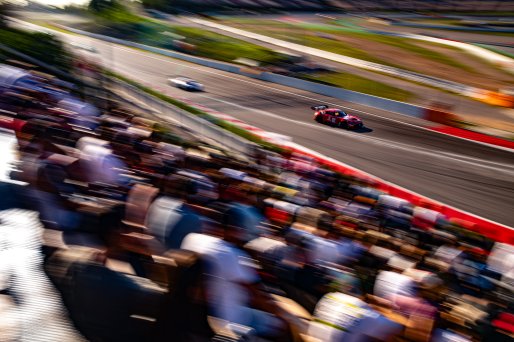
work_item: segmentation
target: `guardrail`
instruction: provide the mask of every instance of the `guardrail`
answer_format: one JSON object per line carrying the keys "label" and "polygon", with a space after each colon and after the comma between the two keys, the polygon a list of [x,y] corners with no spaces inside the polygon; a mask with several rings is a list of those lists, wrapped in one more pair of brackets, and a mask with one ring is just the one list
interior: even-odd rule
{"label": "guardrail", "polygon": [[251,77],[311,92],[340,99],[346,101],[384,110],[419,118],[425,118],[426,108],[402,102],[392,100],[335,87],[286,76],[266,72],[259,75],[247,75]]}
{"label": "guardrail", "polygon": [[[159,117],[166,119],[172,119],[181,125],[185,126],[196,132],[202,136],[213,140],[235,151],[249,155],[252,155],[258,146],[234,134],[188,112],[172,105],[142,91],[135,87],[120,80],[110,78],[114,89],[120,91],[160,113]],[[122,97],[124,94],[117,94]]]}

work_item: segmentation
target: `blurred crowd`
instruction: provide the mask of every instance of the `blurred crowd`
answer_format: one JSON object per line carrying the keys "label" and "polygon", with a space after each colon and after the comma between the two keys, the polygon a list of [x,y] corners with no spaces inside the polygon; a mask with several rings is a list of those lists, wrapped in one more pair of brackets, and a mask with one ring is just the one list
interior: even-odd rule
{"label": "blurred crowd", "polygon": [[[44,305],[61,304],[76,333],[91,341],[241,341],[245,340],[298,341],[508,341],[514,336],[513,292],[514,268],[514,248],[470,233],[436,211],[381,192],[362,180],[346,177],[321,166],[306,156],[258,150],[252,156],[238,156],[205,144],[176,145],[162,139],[159,123],[136,114],[130,107],[104,98],[101,107],[97,99],[79,99],[71,86],[43,74],[21,73],[13,80],[0,84],[1,127],[16,134],[19,161],[10,177],[17,182],[0,182],[0,237],[6,235],[8,225],[16,231],[35,227],[42,260],[39,266],[57,290],[57,299]],[[26,276],[22,282],[11,279],[34,271],[29,263],[15,263],[16,259],[29,257],[21,252],[3,260],[17,266],[0,268],[0,341],[18,338],[17,324],[2,325],[2,304],[7,299],[21,310],[30,310],[29,297],[41,293],[40,283]],[[1,66],[0,75],[14,72],[13,67]],[[0,238],[0,254],[10,247]]]}

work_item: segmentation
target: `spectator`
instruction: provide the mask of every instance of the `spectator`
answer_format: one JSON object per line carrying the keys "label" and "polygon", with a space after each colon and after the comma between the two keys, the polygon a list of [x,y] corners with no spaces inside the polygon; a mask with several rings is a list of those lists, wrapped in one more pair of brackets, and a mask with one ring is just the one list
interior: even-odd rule
{"label": "spectator", "polygon": [[257,192],[255,188],[247,184],[242,184],[232,192],[231,197],[232,200],[229,207],[225,212],[226,224],[238,227],[244,235],[243,239],[248,242],[260,236],[263,232],[262,225],[265,221],[265,217],[257,207],[258,203]]}
{"label": "spectator", "polygon": [[308,329],[307,335],[318,339],[321,341],[368,341],[372,340],[387,341],[398,335],[402,332],[402,326],[388,319],[374,310],[363,301],[355,297],[340,293],[329,293],[322,298],[316,306],[313,320]]}
{"label": "spectator", "polygon": [[163,192],[163,196],[158,197],[149,208],[146,220],[146,224],[150,233],[157,237],[168,249],[176,249],[180,247],[184,239],[188,234],[201,231],[202,227],[202,221],[199,215],[198,215],[188,207],[187,202],[188,195],[196,192],[193,182],[184,176],[174,175],[167,178]]}
{"label": "spectator", "polygon": [[[56,85],[48,86],[48,78],[37,77],[0,93],[3,108],[0,126],[17,132],[21,162],[19,179],[29,184],[26,188],[3,186],[3,193],[29,191],[33,197],[13,196],[2,202],[3,207],[29,205],[39,212],[39,218],[56,237],[57,246],[46,246],[45,251],[67,248],[81,239],[68,238],[85,235],[95,242],[95,248],[108,249],[108,264],[116,269],[107,271],[116,278],[121,273],[134,273],[139,277],[135,282],[131,280],[126,284],[147,284],[131,287],[138,295],[144,293],[143,287],[159,294],[155,303],[161,303],[160,294],[172,292],[176,282],[189,278],[181,272],[198,256],[188,251],[177,251],[179,248],[195,251],[206,257],[209,266],[206,276],[198,277],[206,283],[211,314],[236,334],[246,331],[273,340],[287,339],[292,317],[284,311],[297,305],[305,319],[313,318],[302,331],[311,337],[331,341],[386,340],[397,336],[405,325],[402,339],[428,341],[464,341],[463,333],[475,340],[500,340],[512,332],[512,259],[514,254],[510,245],[495,244],[479,234],[470,234],[464,228],[475,229],[461,220],[447,218],[426,202],[415,208],[410,202],[378,190],[374,182],[340,176],[297,154],[259,152],[257,161],[246,155],[244,159],[197,143],[200,139],[181,129],[167,128],[104,99],[93,99],[106,110],[103,114],[86,101],[79,101]],[[194,282],[179,285],[190,290],[192,301],[203,302],[203,287]],[[171,321],[184,311],[172,300],[163,302],[166,310],[177,310],[165,318]],[[1,297],[10,294],[9,285],[14,281],[0,275]],[[112,333],[110,322],[97,322],[98,317],[84,317]],[[63,274],[64,284],[73,284],[75,274]],[[91,276],[91,282],[105,285],[106,278]],[[129,308],[137,296],[128,298],[119,295]],[[122,227],[118,239],[110,239],[116,228]],[[125,208],[127,215],[123,221],[117,209]],[[280,298],[288,303],[281,306],[274,301]],[[194,315],[200,323],[206,314]],[[161,284],[169,284],[172,290],[161,288]],[[194,279],[202,273],[199,264]],[[203,305],[198,305],[198,313],[205,311]],[[201,232],[210,228],[212,236]],[[19,306],[15,296],[11,306]],[[155,314],[158,324],[162,313]],[[217,236],[219,224],[224,228]],[[187,142],[182,146],[169,144]],[[258,261],[258,264],[245,251]]]}
{"label": "spectator", "polygon": [[113,152],[105,145],[93,143],[88,143],[81,145],[80,156],[80,160],[81,168],[86,179],[90,183],[102,183],[112,185],[120,185],[122,180],[120,173],[125,167],[124,163],[111,153]]}
{"label": "spectator", "polygon": [[[207,281],[208,293],[211,308],[214,316],[229,323],[234,323],[253,328],[258,336],[275,339],[284,335],[287,330],[285,324],[280,318],[284,317],[284,313],[261,288],[259,278],[255,270],[250,266],[252,262],[249,256],[240,249],[245,240],[246,233],[237,227],[226,225],[224,231],[224,239],[208,235],[194,233],[189,235],[184,239],[181,248],[193,251],[205,256],[209,266],[209,271],[211,275]],[[255,303],[256,307],[252,307],[251,302]]]}

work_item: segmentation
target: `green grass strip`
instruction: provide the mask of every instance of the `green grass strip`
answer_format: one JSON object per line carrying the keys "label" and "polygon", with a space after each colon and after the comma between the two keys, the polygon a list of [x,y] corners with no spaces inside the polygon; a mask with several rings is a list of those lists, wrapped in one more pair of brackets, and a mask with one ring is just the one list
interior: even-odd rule
{"label": "green grass strip", "polygon": [[476,43],[472,45],[475,45],[481,47],[494,52],[505,56],[510,58],[514,59],[514,54],[512,54],[497,48],[490,45]]}
{"label": "green grass strip", "polygon": [[116,6],[112,9],[107,9],[97,12],[89,12],[94,20],[89,23],[85,29],[89,31],[166,49],[181,50],[177,47],[178,41],[192,45],[192,54],[199,56],[227,62],[231,62],[242,57],[259,61],[262,65],[281,63],[285,58],[271,49],[239,39],[216,33],[200,28],[172,24],[140,16],[131,12],[123,6]]}
{"label": "green grass strip", "polygon": [[416,97],[412,92],[391,86],[387,84],[376,81],[356,75],[347,73],[338,72],[336,73],[330,73],[314,75],[305,75],[303,79],[346,89],[371,95],[398,101],[406,102]]}
{"label": "green grass strip", "polygon": [[[259,25],[259,29],[253,28],[249,30],[265,35],[271,36],[326,51],[360,59],[404,69],[409,69],[404,66],[385,61],[372,55],[361,49],[354,47],[350,44],[326,37],[315,36],[316,32],[322,32],[338,36],[347,36],[378,43],[389,45],[417,55],[423,58],[460,69],[469,72],[475,72],[474,69],[446,55],[425,47],[415,44],[415,40],[407,38],[383,35],[367,32],[355,25],[344,21],[338,21],[340,25],[348,25],[339,27],[332,25],[301,23],[281,23],[283,28],[294,30],[295,35],[292,32],[284,33],[274,30],[278,27],[275,25]],[[447,46],[435,43],[429,43],[423,42],[424,44],[441,46],[447,48]]]}

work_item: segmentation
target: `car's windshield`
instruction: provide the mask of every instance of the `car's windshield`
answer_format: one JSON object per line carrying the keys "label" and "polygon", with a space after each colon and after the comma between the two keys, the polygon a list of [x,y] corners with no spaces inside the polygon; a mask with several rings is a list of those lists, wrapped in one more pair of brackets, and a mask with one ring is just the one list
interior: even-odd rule
{"label": "car's windshield", "polygon": [[334,111],[330,114],[337,116],[339,116],[343,117],[347,115],[344,111],[338,110]]}

